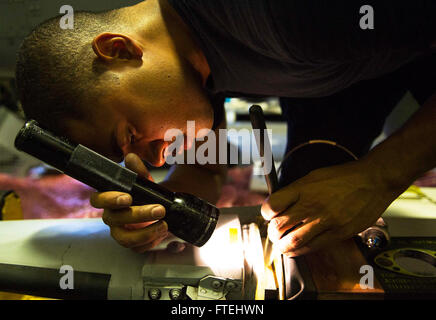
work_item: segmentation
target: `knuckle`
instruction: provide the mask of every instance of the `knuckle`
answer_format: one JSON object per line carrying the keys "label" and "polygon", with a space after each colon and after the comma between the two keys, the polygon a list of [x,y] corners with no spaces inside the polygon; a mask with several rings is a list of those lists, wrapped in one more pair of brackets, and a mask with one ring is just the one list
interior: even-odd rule
{"label": "knuckle", "polygon": [[152,219],[152,210],[154,207],[154,205],[144,205],[142,206],[132,207],[131,213],[134,218],[143,220],[147,221]]}
{"label": "knuckle", "polygon": [[279,239],[279,234],[277,229],[271,224],[269,224],[268,229],[268,235],[271,241],[274,242],[278,241]]}
{"label": "knuckle", "polygon": [[289,244],[285,243],[286,244],[282,243],[277,246],[277,247],[280,252],[280,253],[285,254],[290,250]]}
{"label": "knuckle", "polygon": [[110,217],[106,210],[103,213],[102,218],[103,222],[107,225],[110,226],[112,222]]}
{"label": "knuckle", "polygon": [[328,219],[324,217],[322,217],[316,220],[317,224],[323,229],[328,229],[333,225],[333,221]]}
{"label": "knuckle", "polygon": [[133,246],[134,244],[134,242],[129,237],[125,236],[124,236],[122,237],[121,237],[117,239],[118,243],[124,247],[129,248]]}
{"label": "knuckle", "polygon": [[103,213],[102,218],[104,223],[110,226],[121,226],[127,223],[126,219],[126,215],[125,211],[121,210],[117,210],[105,209]]}
{"label": "knuckle", "polygon": [[90,204],[94,207],[98,207],[99,201],[98,202],[100,195],[101,194],[96,192],[92,194],[91,193],[90,200],[89,198]]}
{"label": "knuckle", "polygon": [[296,235],[292,235],[290,238],[290,246],[293,248],[298,248],[303,242],[303,238],[300,236]]}
{"label": "knuckle", "polygon": [[262,205],[261,209],[261,213],[265,220],[271,220],[276,214],[273,210],[268,202],[264,202]]}
{"label": "knuckle", "polygon": [[126,218],[130,221],[128,222],[139,222],[141,216],[142,216],[140,207],[130,207],[122,210],[125,218]]}
{"label": "knuckle", "polygon": [[132,247],[133,243],[132,239],[125,234],[121,233],[118,228],[111,228],[111,236],[122,246],[127,248]]}
{"label": "knuckle", "polygon": [[271,224],[273,225],[275,229],[280,230],[285,226],[287,221],[286,217],[281,217],[283,218],[276,217],[271,220]]}
{"label": "knuckle", "polygon": [[268,201],[267,203],[270,211],[274,213],[275,214],[279,213],[282,209],[282,207],[279,202],[279,200],[277,196],[275,197],[271,196]]}
{"label": "knuckle", "polygon": [[168,225],[163,221],[159,221],[161,222],[155,223],[153,224],[154,228],[154,236],[159,237],[163,234],[167,232],[168,230]]}
{"label": "knuckle", "polygon": [[293,252],[283,252],[283,253],[286,257],[291,258],[295,257],[297,255]]}

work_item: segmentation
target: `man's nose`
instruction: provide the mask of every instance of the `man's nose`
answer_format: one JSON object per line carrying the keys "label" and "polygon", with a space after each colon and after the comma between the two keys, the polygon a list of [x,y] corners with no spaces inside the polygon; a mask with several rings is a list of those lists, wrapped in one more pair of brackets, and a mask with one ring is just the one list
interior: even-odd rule
{"label": "man's nose", "polygon": [[162,140],[157,140],[147,143],[138,143],[132,144],[123,148],[123,152],[125,157],[128,153],[134,153],[140,157],[143,160],[147,162],[151,165],[157,167],[161,167],[165,162],[164,150],[168,145],[168,143]]}

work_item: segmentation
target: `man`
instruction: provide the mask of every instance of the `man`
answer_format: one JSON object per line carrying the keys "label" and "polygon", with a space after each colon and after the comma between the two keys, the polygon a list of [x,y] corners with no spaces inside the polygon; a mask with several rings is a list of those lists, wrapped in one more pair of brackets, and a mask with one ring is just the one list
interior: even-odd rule
{"label": "man", "polygon": [[[155,166],[163,166],[165,151],[169,143],[163,139],[167,130],[176,128],[187,134],[187,120],[195,120],[197,133],[204,128],[225,128],[221,97],[230,96],[278,96],[288,123],[289,150],[311,139],[333,140],[358,157],[358,161],[350,161],[330,149],[312,149],[291,155],[284,165],[282,188],[267,199],[262,207],[262,215],[270,221],[269,236],[281,251],[290,256],[300,255],[337,241],[348,238],[373,224],[395,198],[403,192],[419,175],[436,166],[436,150],[434,142],[436,127],[436,68],[434,53],[436,34],[435,1],[368,1],[373,9],[375,25],[373,29],[362,28],[360,23],[363,1],[319,1],[241,0],[237,1],[149,0],[137,5],[99,14],[75,13],[75,29],[61,30],[58,17],[45,22],[26,38],[20,50],[17,66],[17,81],[25,114],[47,127],[118,161],[125,155],[126,165],[146,178],[150,175],[140,158]],[[167,225],[161,219],[165,213],[161,205],[130,206],[131,196],[117,192],[95,193],[91,200],[93,206],[105,209],[103,219],[111,228],[112,236],[121,244],[138,252],[150,249],[166,237]],[[176,165],[162,184],[172,190],[190,192],[213,202],[217,200],[226,170],[221,165]],[[423,106],[406,125],[380,145],[368,152],[373,139],[380,133],[385,118],[408,89]],[[289,233],[284,233],[301,220],[303,225]]]}

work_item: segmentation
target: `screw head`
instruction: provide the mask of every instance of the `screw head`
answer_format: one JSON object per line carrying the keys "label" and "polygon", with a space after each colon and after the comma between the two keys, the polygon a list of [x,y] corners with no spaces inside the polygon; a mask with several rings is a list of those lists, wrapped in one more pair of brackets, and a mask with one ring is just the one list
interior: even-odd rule
{"label": "screw head", "polygon": [[177,288],[176,288],[169,290],[169,295],[171,300],[180,300],[183,296],[182,290]]}
{"label": "screw head", "polygon": [[237,284],[234,282],[227,282],[226,285],[226,289],[231,290],[235,289],[236,287],[237,289]]}
{"label": "screw head", "polygon": [[161,295],[161,293],[160,289],[156,288],[153,288],[148,290],[148,295],[151,300],[156,300],[160,299]]}
{"label": "screw head", "polygon": [[221,287],[222,286],[222,282],[218,280],[216,280],[212,281],[212,284],[211,284],[214,289],[217,289]]}
{"label": "screw head", "polygon": [[200,288],[200,293],[205,294],[207,293],[207,290],[203,288],[201,290]]}

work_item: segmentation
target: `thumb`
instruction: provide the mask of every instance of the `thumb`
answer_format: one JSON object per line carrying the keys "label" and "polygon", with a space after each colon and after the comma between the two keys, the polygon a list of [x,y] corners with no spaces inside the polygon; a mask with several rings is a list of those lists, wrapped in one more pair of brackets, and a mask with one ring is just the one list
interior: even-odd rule
{"label": "thumb", "polygon": [[129,153],[125,158],[125,167],[135,172],[140,176],[144,178],[154,182],[154,181],[148,170],[145,165],[142,161],[137,155],[133,153]]}

